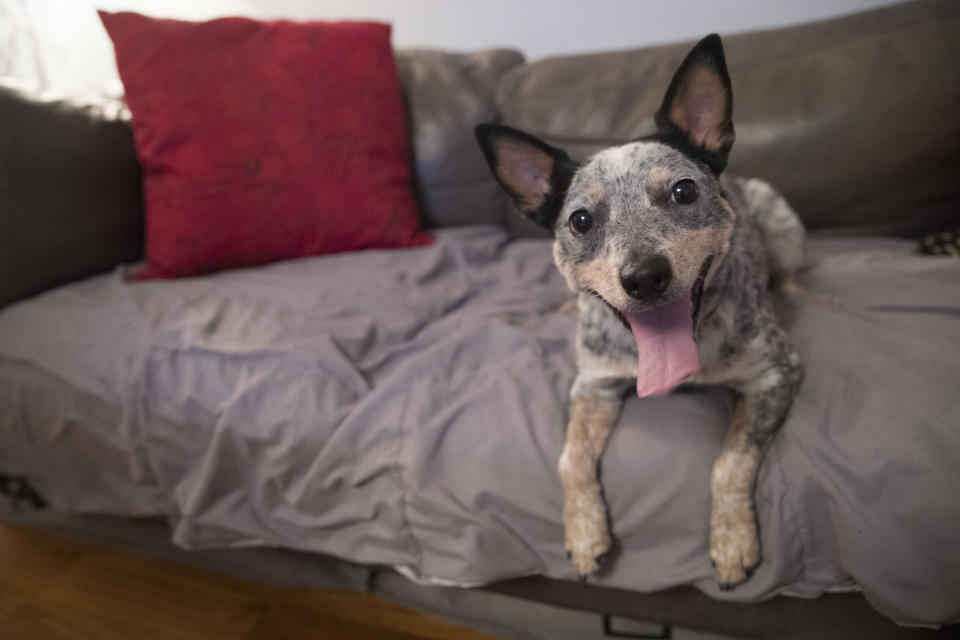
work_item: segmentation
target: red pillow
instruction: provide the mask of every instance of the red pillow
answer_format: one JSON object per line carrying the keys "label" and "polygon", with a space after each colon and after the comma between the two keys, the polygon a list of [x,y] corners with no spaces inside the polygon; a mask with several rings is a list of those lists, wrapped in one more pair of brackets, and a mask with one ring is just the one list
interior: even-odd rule
{"label": "red pillow", "polygon": [[181,277],[311,255],[368,248],[410,247],[429,243],[433,237],[420,231],[410,183],[410,151],[404,110],[388,24],[263,21],[229,17],[201,23],[156,19],[129,12],[99,12],[114,45],[144,176],[147,264],[137,278]]}

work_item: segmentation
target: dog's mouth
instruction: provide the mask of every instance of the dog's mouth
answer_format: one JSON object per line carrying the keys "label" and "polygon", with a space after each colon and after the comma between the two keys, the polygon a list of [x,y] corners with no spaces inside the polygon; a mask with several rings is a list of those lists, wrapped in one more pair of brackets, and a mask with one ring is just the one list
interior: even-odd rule
{"label": "dog's mouth", "polygon": [[692,312],[692,321],[695,329],[698,323],[705,283],[707,275],[714,259],[714,255],[709,255],[702,264],[691,290]]}
{"label": "dog's mouth", "polygon": [[[690,296],[692,308],[692,318],[693,326],[696,327],[698,322],[706,278],[714,259],[714,255],[709,255],[702,264],[697,276],[691,289]],[[631,330],[630,324],[624,314],[624,312],[606,300],[600,293],[593,289],[587,289],[586,293],[594,296],[603,302],[613,313],[620,321],[627,330]]]}
{"label": "dog's mouth", "polygon": [[713,261],[712,254],[704,260],[688,296],[639,312],[618,309],[593,290],[588,291],[604,301],[632,334],[637,345],[638,362],[637,393],[640,397],[665,394],[701,370],[694,333],[699,317],[706,278]]}

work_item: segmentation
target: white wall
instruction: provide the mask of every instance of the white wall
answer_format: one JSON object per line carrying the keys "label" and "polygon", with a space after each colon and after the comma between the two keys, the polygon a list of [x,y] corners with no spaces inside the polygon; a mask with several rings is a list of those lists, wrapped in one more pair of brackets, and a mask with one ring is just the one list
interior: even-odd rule
{"label": "white wall", "polygon": [[554,0],[550,2],[519,0],[317,0],[0,0],[0,75],[18,75],[48,88],[73,94],[111,89],[116,80],[111,48],[95,14],[96,7],[112,10],[132,10],[157,16],[198,20],[227,15],[305,19],[332,19],[355,18],[388,21],[394,25],[394,44],[399,47],[423,46],[457,50],[472,50],[495,46],[519,47],[531,59],[559,54],[626,48],[697,38],[714,31],[728,34],[819,19],[895,3],[899,0],[657,0]]}
{"label": "white wall", "polygon": [[246,5],[259,14],[304,17],[367,17],[390,20],[395,26],[395,43],[400,46],[436,46],[449,49],[468,50],[500,45],[520,48],[530,59],[560,54],[625,48],[697,38],[714,31],[727,34],[812,20],[826,16],[843,14],[894,3],[898,0],[581,0],[480,0],[476,2],[449,0],[325,0],[314,2],[302,0],[247,0]]}

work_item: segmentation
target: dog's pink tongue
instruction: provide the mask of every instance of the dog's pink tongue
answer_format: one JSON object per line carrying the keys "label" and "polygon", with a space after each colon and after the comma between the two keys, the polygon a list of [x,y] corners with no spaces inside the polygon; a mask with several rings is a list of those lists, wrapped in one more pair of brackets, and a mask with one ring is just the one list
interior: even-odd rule
{"label": "dog's pink tongue", "polygon": [[633,333],[639,354],[637,393],[640,397],[665,394],[677,386],[687,377],[700,371],[700,366],[697,349],[693,336],[692,305],[690,299],[682,299],[673,303],[640,313],[624,313]]}

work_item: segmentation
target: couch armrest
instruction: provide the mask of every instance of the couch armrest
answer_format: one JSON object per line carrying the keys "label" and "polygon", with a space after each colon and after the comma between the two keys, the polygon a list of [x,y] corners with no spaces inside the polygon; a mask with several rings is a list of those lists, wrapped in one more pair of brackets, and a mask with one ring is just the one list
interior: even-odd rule
{"label": "couch armrest", "polygon": [[120,118],[107,116],[106,109],[79,105],[60,100],[45,100],[22,91],[0,86],[0,263],[0,307],[63,283],[110,269],[120,262],[138,260],[143,254],[143,212],[140,170],[129,124]]}

